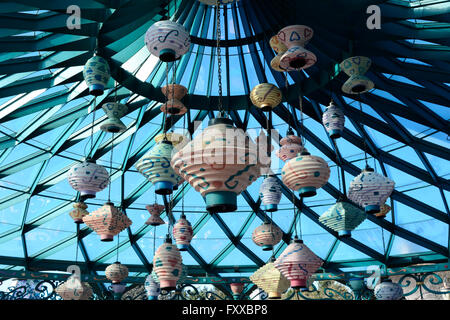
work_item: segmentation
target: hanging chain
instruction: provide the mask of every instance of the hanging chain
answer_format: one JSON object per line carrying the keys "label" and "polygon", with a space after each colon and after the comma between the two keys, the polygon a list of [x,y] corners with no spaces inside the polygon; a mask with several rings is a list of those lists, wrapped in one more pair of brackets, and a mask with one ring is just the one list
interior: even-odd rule
{"label": "hanging chain", "polygon": [[77,237],[77,242],[76,251],[76,255],[75,264],[77,264],[78,260],[79,243],[79,234],[80,224],[76,224],[77,232],[76,231]]}
{"label": "hanging chain", "polygon": [[[297,220],[297,218],[298,212],[296,212],[295,201],[295,194],[293,190],[292,193],[292,200],[294,216],[294,219]],[[295,236],[296,237],[298,236],[297,227],[298,220],[297,222],[296,220],[296,224],[294,228]]]}
{"label": "hanging chain", "polygon": [[[283,73],[285,76],[285,83],[286,97],[288,97],[288,72],[286,71],[287,72]],[[292,131],[292,128],[291,123],[289,120],[288,122],[288,132]],[[286,102],[288,106],[288,111],[290,106],[288,99],[286,99]],[[293,123],[295,121],[292,114],[288,117],[291,118],[292,116],[292,121]]]}
{"label": "hanging chain", "polygon": [[[111,149],[110,160],[110,179],[111,179],[113,172],[113,167],[112,163],[113,157],[114,139],[114,133],[112,133]],[[112,185],[111,181],[109,184],[108,193],[108,202],[111,202],[111,183]]]}
{"label": "hanging chain", "polygon": [[340,171],[340,167],[337,163],[336,167],[337,169],[338,178],[339,192],[343,192],[341,190],[341,182]]}
{"label": "hanging chain", "polygon": [[[166,112],[163,112],[163,124],[164,140],[167,140],[166,130],[167,132],[166,126],[166,122],[167,116]],[[169,90],[169,86],[168,88],[169,83],[168,78],[169,80],[169,70],[168,63],[166,63],[166,86],[167,90]],[[168,97],[168,93],[166,96],[166,104],[168,105],[169,98]]]}
{"label": "hanging chain", "polygon": [[[364,126],[365,125],[361,124],[362,136],[363,140],[364,156],[366,167],[368,166],[367,151],[367,146],[366,139],[364,133]],[[361,96],[362,95],[358,94],[359,107],[360,107],[361,118],[363,118],[363,113],[361,100]]]}
{"label": "hanging chain", "polygon": [[116,260],[118,263],[119,259],[119,242],[120,234],[117,234],[117,241],[116,256]]}
{"label": "hanging chain", "polygon": [[[303,125],[304,120],[303,107],[303,101],[302,96],[303,95],[299,94],[299,99],[300,115],[300,130],[301,140],[304,148],[307,140],[304,138],[304,123]],[[293,112],[295,112],[295,109],[293,108],[294,109]]]}
{"label": "hanging chain", "polygon": [[90,143],[91,149],[89,153],[88,152],[87,157],[89,157],[89,155],[93,156],[93,154],[91,154],[93,151],[93,142],[94,130],[95,120],[96,102],[96,96],[94,96],[94,100],[93,113],[92,111],[93,116],[91,128]]}
{"label": "hanging chain", "polygon": [[217,50],[218,72],[218,91],[219,97],[218,101],[219,117],[221,117],[225,116],[225,113],[223,109],[222,100],[222,87],[221,66],[221,52],[220,43],[221,33],[220,12],[220,5],[218,0],[216,0],[216,30],[217,46]]}

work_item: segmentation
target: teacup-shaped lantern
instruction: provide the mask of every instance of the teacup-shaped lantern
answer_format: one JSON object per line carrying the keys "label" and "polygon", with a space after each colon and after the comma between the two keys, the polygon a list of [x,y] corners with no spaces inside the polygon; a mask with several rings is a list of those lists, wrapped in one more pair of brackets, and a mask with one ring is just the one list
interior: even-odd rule
{"label": "teacup-shaped lantern", "polygon": [[332,139],[340,138],[344,129],[345,118],[344,113],[341,108],[334,105],[332,100],[329,105],[323,114],[322,118],[322,122],[325,128]]}
{"label": "teacup-shaped lantern", "polygon": [[152,205],[146,205],[146,208],[151,215],[149,219],[144,223],[152,226],[156,226],[160,225],[165,224],[164,220],[160,218],[161,211],[162,212],[165,208],[164,206],[156,203]]}
{"label": "teacup-shaped lantern", "polygon": [[83,217],[90,214],[89,213],[87,210],[86,210],[88,206],[83,202],[78,202],[73,204],[74,209],[68,214],[73,218],[74,222],[78,224],[83,223]]}
{"label": "teacup-shaped lantern", "polygon": [[280,60],[280,68],[289,71],[302,70],[310,67],[316,63],[317,59],[313,53],[305,49],[304,47],[313,36],[313,31],[310,27],[302,25],[292,25],[286,27],[279,31],[277,35],[280,41],[287,47],[287,51],[282,56]]}
{"label": "teacup-shaped lantern", "polygon": [[101,126],[100,129],[105,132],[114,133],[122,132],[126,130],[126,125],[119,119],[125,115],[128,109],[126,105],[114,102],[111,103],[106,103],[102,105],[102,109],[103,109],[108,118]]}
{"label": "teacup-shaped lantern", "polygon": [[253,88],[250,94],[250,98],[253,104],[257,107],[266,112],[270,111],[281,103],[282,97],[281,92],[275,85],[268,83],[263,83],[258,85]]}
{"label": "teacup-shaped lantern", "polygon": [[300,137],[294,135],[292,131],[287,132],[287,136],[280,140],[280,144],[281,146],[279,150],[277,150],[276,154],[282,161],[286,161],[296,157],[297,155],[298,154],[302,152],[304,148],[302,140]]}
{"label": "teacup-shaped lantern", "polygon": [[275,35],[270,39],[269,43],[271,47],[277,54],[271,61],[270,64],[272,68],[273,69],[280,72],[284,72],[285,70],[280,68],[280,60],[283,55],[287,50],[287,47],[277,38],[279,37]]}
{"label": "teacup-shaped lantern", "polygon": [[147,30],[145,37],[145,43],[151,54],[157,56],[162,62],[172,62],[178,59],[189,50],[191,43],[189,33],[184,26],[176,22],[169,20],[163,20],[155,23]]}
{"label": "teacup-shaped lantern", "polygon": [[105,168],[100,165],[96,164],[94,160],[87,158],[84,162],[74,165],[68,172],[68,181],[72,188],[80,192],[80,196],[82,200],[89,198],[95,198],[96,192],[100,192],[102,190],[107,187],[110,182],[109,175]]}
{"label": "teacup-shaped lantern", "polygon": [[106,60],[99,56],[95,55],[87,61],[84,67],[83,72],[84,79],[89,89],[89,93],[94,96],[99,96],[104,93],[104,89],[108,82],[110,78],[110,69],[108,64]]}
{"label": "teacup-shaped lantern", "polygon": [[170,84],[161,88],[162,93],[168,98],[168,101],[164,103],[161,107],[161,111],[167,114],[176,115],[182,115],[186,113],[187,109],[184,105],[180,100],[185,96],[187,92],[187,88],[181,85],[177,84]]}
{"label": "teacup-shaped lantern", "polygon": [[283,233],[281,229],[277,226],[270,223],[266,221],[261,225],[254,229],[252,235],[252,239],[255,244],[262,247],[262,250],[265,251],[272,250],[274,245],[278,244],[281,241]]}
{"label": "teacup-shaped lantern", "polygon": [[374,87],[374,83],[368,78],[363,75],[367,72],[371,65],[371,59],[367,57],[361,56],[356,56],[345,59],[340,65],[341,70],[345,72],[350,78],[343,84],[342,89],[343,92],[349,94],[359,94],[364,93],[370,90]]}

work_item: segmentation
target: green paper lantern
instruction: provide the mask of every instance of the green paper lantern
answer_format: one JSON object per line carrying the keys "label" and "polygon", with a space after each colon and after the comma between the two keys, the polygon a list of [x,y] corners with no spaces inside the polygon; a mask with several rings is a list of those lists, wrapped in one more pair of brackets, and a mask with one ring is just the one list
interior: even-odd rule
{"label": "green paper lantern", "polygon": [[328,227],[332,229],[338,233],[340,237],[350,237],[352,231],[363,222],[366,218],[366,213],[354,205],[347,201],[339,201],[320,216],[319,221]]}

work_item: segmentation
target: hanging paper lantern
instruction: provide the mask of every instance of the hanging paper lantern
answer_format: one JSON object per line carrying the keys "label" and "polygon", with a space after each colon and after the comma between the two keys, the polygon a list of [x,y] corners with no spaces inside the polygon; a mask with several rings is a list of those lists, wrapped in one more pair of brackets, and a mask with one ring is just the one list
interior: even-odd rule
{"label": "hanging paper lantern", "polygon": [[86,210],[88,206],[83,202],[78,202],[73,204],[74,210],[72,210],[69,214],[72,218],[74,221],[74,222],[78,224],[83,223],[83,217],[88,215],[90,213]]}
{"label": "hanging paper lantern", "polygon": [[176,241],[179,250],[182,251],[186,251],[192,239],[193,235],[193,230],[191,224],[186,218],[186,217],[183,213],[180,218],[175,224],[173,227],[173,236]]}
{"label": "hanging paper lantern", "polygon": [[224,118],[216,118],[210,120],[207,128],[173,156],[171,163],[176,173],[191,184],[204,198],[207,205],[206,209],[211,213],[236,211],[237,207],[237,196],[259,177],[261,165],[258,161],[256,146],[241,129],[235,128],[231,120]]}
{"label": "hanging paper lantern", "polygon": [[171,194],[173,191],[173,186],[177,184],[179,179],[177,175],[171,167],[170,160],[172,155],[173,147],[172,142],[164,140],[158,143],[135,164],[136,169],[148,179],[155,187],[155,193],[163,195]]}
{"label": "hanging paper lantern", "polygon": [[182,258],[180,253],[176,246],[172,244],[170,237],[167,237],[165,241],[157,250],[154,256],[153,263],[153,269],[158,277],[160,284],[160,288],[168,291],[176,289],[176,283],[180,276],[182,269]]}
{"label": "hanging paper lantern", "polygon": [[278,180],[275,176],[269,176],[264,179],[259,191],[262,202],[265,206],[265,211],[272,212],[277,211],[277,205],[280,203],[282,195],[281,191],[281,187]]}
{"label": "hanging paper lantern", "polygon": [[125,115],[128,110],[127,106],[124,104],[114,102],[110,103],[106,103],[102,105],[102,109],[103,109],[108,118],[101,126],[100,129],[103,131],[111,133],[116,133],[125,131],[127,127],[125,125],[120,119],[121,117]]}
{"label": "hanging paper lantern", "polygon": [[159,283],[154,280],[151,274],[150,274],[146,277],[144,286],[147,294],[148,300],[158,300],[158,297],[160,293],[160,288]]}
{"label": "hanging paper lantern", "polygon": [[158,134],[155,138],[154,141],[157,143],[161,142],[165,139],[171,142],[174,148],[180,149],[181,148],[185,145],[186,145],[189,139],[187,136],[173,132],[167,132],[166,134],[162,133]]}
{"label": "hanging paper lantern", "polygon": [[110,288],[113,293],[114,300],[120,300],[126,288],[126,284],[116,283],[112,283],[110,287]]}
{"label": "hanging paper lantern", "polygon": [[377,213],[375,213],[375,216],[378,218],[384,218],[391,209],[391,207],[385,203],[386,204],[384,204],[380,207],[380,211]]}
{"label": "hanging paper lantern", "polygon": [[359,94],[364,93],[370,90],[374,87],[374,83],[368,78],[363,75],[367,72],[371,65],[371,59],[367,57],[361,56],[356,56],[345,59],[340,65],[341,70],[345,72],[350,78],[343,84],[342,89],[343,92],[349,94]]}
{"label": "hanging paper lantern", "polygon": [[255,244],[262,247],[262,250],[265,251],[272,250],[274,245],[278,244],[281,241],[283,234],[282,230],[277,226],[273,224],[266,221],[261,225],[254,229],[252,235],[252,239]]}
{"label": "hanging paper lantern", "polygon": [[330,169],[325,160],[317,156],[312,156],[305,148],[302,153],[287,162],[282,169],[282,182],[290,189],[299,192],[300,196],[305,197],[310,197],[316,195],[316,189],[320,188],[327,183],[330,175]]}
{"label": "hanging paper lantern", "polygon": [[99,56],[95,55],[87,61],[84,67],[83,74],[84,79],[89,89],[89,94],[95,96],[99,96],[104,93],[104,89],[108,82],[110,78],[110,69],[108,64],[106,60]]}
{"label": "hanging paper lantern", "polygon": [[301,240],[295,238],[286,248],[274,263],[275,266],[290,282],[292,289],[306,288],[308,279],[324,262],[312,252]]}
{"label": "hanging paper lantern", "polygon": [[83,220],[86,225],[100,235],[100,239],[105,242],[112,241],[114,236],[118,234],[123,230],[130,226],[132,222],[128,217],[119,210],[110,202],[106,202],[104,205],[87,216],[83,217]]}
{"label": "hanging paper lantern", "polygon": [[[217,0],[198,0],[198,1],[207,5],[215,6],[217,4]],[[239,1],[240,0],[218,0],[219,4],[220,5],[224,5]]]}
{"label": "hanging paper lantern", "polygon": [[393,282],[389,279],[383,279],[379,284],[375,286],[374,290],[374,294],[377,300],[400,300],[403,296],[403,291],[402,287],[398,284]]}
{"label": "hanging paper lantern", "polygon": [[244,284],[242,283],[230,283],[230,287],[233,294],[233,296],[234,300],[238,300],[244,288]]}
{"label": "hanging paper lantern", "polygon": [[268,83],[263,83],[255,86],[252,90],[250,94],[250,98],[252,102],[255,106],[259,108],[263,111],[270,111],[281,103],[282,97],[281,92],[275,85]]}
{"label": "hanging paper lantern", "polygon": [[341,108],[335,106],[332,100],[329,105],[323,114],[322,118],[322,122],[331,138],[334,139],[341,137],[342,133],[344,129],[345,118],[344,113]]}
{"label": "hanging paper lantern", "polygon": [[288,132],[287,136],[280,140],[280,144],[281,146],[279,150],[277,150],[276,154],[281,160],[286,162],[286,161],[296,157],[297,155],[298,154],[302,152],[304,148],[301,138],[297,136],[293,135],[293,131],[289,131],[291,132]]}
{"label": "hanging paper lantern", "polygon": [[160,107],[161,111],[167,114],[174,115],[182,115],[186,113],[187,109],[184,104],[180,100],[187,94],[187,88],[181,85],[177,84],[169,84],[169,85],[162,87],[161,90],[168,100]]}
{"label": "hanging paper lantern", "polygon": [[394,181],[382,175],[375,172],[373,168],[367,167],[357,176],[354,179],[350,184],[348,195],[349,199],[363,207],[368,214],[372,214],[380,212],[380,205],[384,203],[391,194],[395,185]]}
{"label": "hanging paper lantern", "polygon": [[268,299],[281,299],[281,294],[287,290],[290,286],[290,283],[288,279],[280,273],[280,271],[275,267],[273,262],[269,262],[257,270],[255,272],[250,278],[250,279],[256,286],[264,291],[268,294]]}
{"label": "hanging paper lantern", "polygon": [[120,262],[116,262],[106,267],[105,272],[106,278],[112,281],[112,283],[119,283],[121,282],[128,277],[128,269],[124,264],[123,266]]}
{"label": "hanging paper lantern", "polygon": [[155,23],[147,30],[145,37],[145,43],[151,54],[157,56],[162,62],[172,62],[178,59],[189,50],[191,42],[189,33],[184,26],[176,22],[169,20],[163,20]]}
{"label": "hanging paper lantern", "polygon": [[276,36],[271,37],[269,43],[271,47],[277,54],[271,61],[270,64],[272,68],[273,69],[280,72],[284,72],[285,70],[281,68],[280,67],[280,60],[283,55],[287,50],[287,48],[278,38],[278,36],[274,35]]}
{"label": "hanging paper lantern", "polygon": [[91,198],[95,198],[96,192],[100,192],[102,190],[107,187],[110,182],[109,175],[105,168],[100,165],[96,164],[94,160],[88,158],[84,162],[74,165],[68,172],[68,181],[72,188],[80,192],[81,199]]}
{"label": "hanging paper lantern", "polygon": [[[183,284],[184,282],[188,277],[188,267],[183,264],[181,264],[181,273],[177,281],[177,284]],[[158,276],[154,270],[153,270],[151,274],[151,275],[153,278],[153,280],[159,284],[159,280]]]}
{"label": "hanging paper lantern", "polygon": [[161,212],[166,208],[162,205],[161,205],[154,203],[156,204],[150,205],[146,205],[146,208],[151,215],[149,219],[144,223],[152,226],[156,226],[160,225],[165,224],[164,220],[160,218],[160,216]]}
{"label": "hanging paper lantern", "polygon": [[89,284],[81,281],[78,275],[74,274],[68,277],[66,281],[57,287],[55,291],[62,299],[67,300],[87,300],[93,295],[93,291]]}
{"label": "hanging paper lantern", "polygon": [[337,232],[340,237],[350,237],[352,231],[363,222],[366,218],[366,213],[359,208],[347,201],[339,201],[325,212],[319,217],[319,221],[326,226]]}
{"label": "hanging paper lantern", "polygon": [[289,71],[296,71],[308,68],[315,64],[317,60],[316,56],[311,52],[305,49],[304,47],[313,36],[313,31],[310,27],[302,25],[292,25],[284,28],[277,34],[279,40],[287,47],[287,51],[282,56],[280,60],[280,68]]}

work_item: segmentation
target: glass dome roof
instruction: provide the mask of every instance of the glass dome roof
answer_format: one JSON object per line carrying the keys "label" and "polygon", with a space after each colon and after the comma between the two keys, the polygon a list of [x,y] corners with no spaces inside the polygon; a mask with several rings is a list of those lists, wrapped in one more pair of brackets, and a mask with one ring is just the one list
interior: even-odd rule
{"label": "glass dome roof", "polygon": [[[223,102],[236,126],[243,128],[254,138],[266,124],[265,114],[251,105],[249,94],[254,85],[264,82],[276,84],[283,91],[283,101],[273,112],[273,126],[283,137],[290,126],[305,138],[308,151],[326,160],[331,170],[330,180],[314,197],[301,200],[284,186],[279,211],[270,214],[263,211],[259,197],[260,178],[238,197],[237,212],[208,214],[202,196],[186,183],[173,194],[173,218],[178,219],[183,209],[193,226],[195,236],[188,251],[181,253],[191,275],[249,275],[269,260],[272,252],[263,251],[251,241],[251,232],[266,219],[270,219],[284,231],[283,240],[275,249],[275,255],[280,254],[294,234],[301,234],[306,245],[325,262],[322,268],[328,272],[348,271],[376,264],[399,266],[422,262],[443,262],[449,259],[449,184],[450,26],[450,6],[445,1],[357,0],[287,1],[242,0],[223,6],[221,39]],[[189,90],[182,102],[190,109],[186,115],[168,117],[166,124],[178,133],[187,128],[195,135],[217,114],[218,92],[215,18],[216,8],[193,0],[165,1],[106,0],[52,1],[20,0],[0,4],[0,184],[0,269],[63,270],[75,262],[93,274],[104,274],[105,267],[118,259],[129,267],[130,275],[143,275],[151,271],[154,249],[164,241],[168,224],[153,228],[144,223],[150,217],[144,206],[156,202],[163,204],[162,196],[155,196],[154,187],[133,166],[154,144],[154,137],[163,131],[163,115],[158,108],[165,99],[159,88],[166,83],[166,73]],[[131,218],[133,225],[119,234],[118,242],[103,242],[86,225],[81,225],[77,241],[77,227],[68,214],[79,195],[66,181],[68,169],[89,155],[112,173],[111,200]],[[370,166],[395,181],[395,189],[388,201],[392,209],[383,220],[370,215],[348,238],[339,238],[337,233],[319,223],[318,217],[329,208],[365,165],[365,151]],[[289,72],[287,78],[269,67],[274,54],[268,40],[282,28],[291,24],[306,24],[314,30],[314,36],[307,46],[319,59],[314,66],[300,72]],[[163,63],[149,53],[144,43],[145,30],[167,15],[190,31],[192,45],[188,53],[175,63]],[[358,96],[344,94],[340,88],[348,77],[337,67],[344,58],[357,55],[371,57],[372,66],[366,75],[375,83],[375,89]],[[95,49],[108,60],[112,75],[104,94],[95,99],[89,95],[82,73],[85,62],[92,56]],[[127,130],[114,136],[99,129],[106,117],[100,105],[116,100],[128,105],[128,113],[122,118]],[[345,129],[341,139],[331,140],[322,124],[322,113],[332,98],[346,115]],[[382,14],[382,29],[369,30],[366,25],[366,7],[378,4]],[[86,201],[90,213],[108,200],[108,188]],[[80,9],[81,26],[68,28],[71,17],[67,9],[74,1]],[[272,169],[278,175],[284,163],[273,156]],[[299,91],[303,96],[303,128],[299,124],[300,114]]]}

